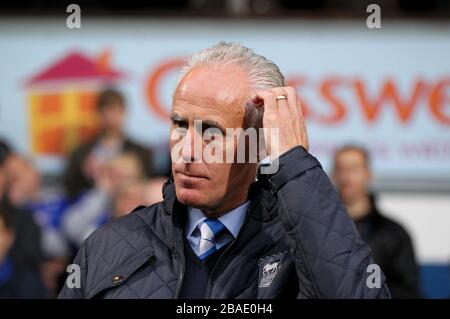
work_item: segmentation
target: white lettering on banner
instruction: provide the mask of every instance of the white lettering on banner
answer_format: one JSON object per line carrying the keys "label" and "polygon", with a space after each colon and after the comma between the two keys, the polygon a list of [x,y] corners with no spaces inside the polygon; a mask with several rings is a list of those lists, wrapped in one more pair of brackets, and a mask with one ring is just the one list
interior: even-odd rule
{"label": "white lettering on banner", "polygon": [[[100,83],[108,74],[128,100],[128,110],[125,125],[126,133],[139,142],[152,146],[168,140],[169,121],[167,121],[178,71],[188,54],[222,40],[236,40],[277,63],[288,80],[287,85],[295,87],[302,102],[310,139],[311,153],[319,159],[325,169],[331,167],[333,149],[343,143],[360,143],[367,146],[373,154],[374,174],[377,178],[409,181],[413,179],[428,183],[445,182],[450,178],[450,61],[447,57],[450,50],[450,33],[438,32],[414,22],[400,21],[369,33],[364,21],[341,24],[329,22],[282,22],[266,23],[236,21],[231,28],[219,21],[209,22],[189,21],[189,28],[180,27],[179,20],[149,21],[142,19],[125,19],[118,24],[100,20],[95,22],[96,27],[85,29],[73,47],[75,38],[68,37],[66,24],[62,29],[59,19],[35,22],[33,19],[19,22],[12,20],[0,20],[0,43],[4,57],[14,56],[16,61],[13,66],[7,59],[0,59],[1,80],[0,134],[20,151],[32,156],[38,168],[45,174],[59,174],[64,166],[64,158],[60,153],[99,126],[92,120],[96,109],[90,104],[97,91],[91,92],[94,83]],[[82,80],[68,70],[79,70],[77,63],[82,63],[100,71]],[[276,46],[268,46],[258,38],[279,39]],[[207,149],[214,160],[214,142]],[[180,42],[179,38],[190,38],[189,46]],[[30,87],[25,84],[35,79],[37,84]],[[450,27],[450,23],[443,22],[442,29]],[[287,34],[287,38],[278,38],[279,33]],[[51,71],[55,68],[62,71],[57,74]],[[364,13],[363,20],[372,13]],[[73,8],[64,18],[75,12]],[[157,45],[161,40],[165,45]],[[49,74],[58,78],[48,78]]]}

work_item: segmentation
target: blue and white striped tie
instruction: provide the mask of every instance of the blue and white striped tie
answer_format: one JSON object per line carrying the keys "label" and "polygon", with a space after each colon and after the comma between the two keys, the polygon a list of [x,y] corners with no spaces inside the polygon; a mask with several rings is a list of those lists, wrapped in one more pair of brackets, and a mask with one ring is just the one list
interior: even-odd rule
{"label": "blue and white striped tie", "polygon": [[204,259],[216,251],[217,251],[216,241],[218,237],[222,232],[226,230],[226,228],[223,223],[216,219],[208,218],[198,225],[199,230],[201,235],[199,246],[197,252],[199,258],[203,260]]}

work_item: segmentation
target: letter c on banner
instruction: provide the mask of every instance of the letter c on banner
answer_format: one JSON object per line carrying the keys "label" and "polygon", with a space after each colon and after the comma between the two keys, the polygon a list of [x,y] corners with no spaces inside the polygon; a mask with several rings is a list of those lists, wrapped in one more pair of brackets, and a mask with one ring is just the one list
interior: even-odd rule
{"label": "letter c on banner", "polygon": [[168,112],[166,108],[162,105],[160,97],[161,89],[161,85],[164,78],[169,72],[175,69],[181,68],[185,64],[185,59],[181,58],[175,58],[164,62],[157,67],[151,74],[147,81],[146,86],[146,96],[151,110],[156,116],[165,121],[169,121]]}

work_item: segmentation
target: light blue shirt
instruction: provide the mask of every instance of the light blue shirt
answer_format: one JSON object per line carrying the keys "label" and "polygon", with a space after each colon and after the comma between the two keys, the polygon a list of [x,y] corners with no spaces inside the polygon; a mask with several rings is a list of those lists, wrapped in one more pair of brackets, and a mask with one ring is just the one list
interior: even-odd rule
{"label": "light blue shirt", "polygon": [[[240,230],[245,220],[246,214],[250,201],[244,202],[244,204],[221,216],[217,219],[224,224],[228,231],[225,236],[220,236],[216,242],[216,248],[218,250],[232,240],[237,237]],[[200,209],[188,207],[187,213],[186,236],[189,243],[196,254],[199,255],[198,250],[201,236],[200,231],[197,226],[207,218]]]}

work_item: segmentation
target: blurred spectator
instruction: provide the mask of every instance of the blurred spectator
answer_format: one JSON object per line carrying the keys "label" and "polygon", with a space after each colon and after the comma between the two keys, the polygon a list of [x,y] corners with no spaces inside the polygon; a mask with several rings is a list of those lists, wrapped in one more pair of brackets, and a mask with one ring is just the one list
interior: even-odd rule
{"label": "blurred spectator", "polygon": [[146,176],[149,177],[153,175],[153,169],[151,151],[135,143],[125,136],[123,129],[123,123],[125,118],[126,110],[125,100],[119,91],[109,89],[102,92],[99,96],[97,104],[101,122],[101,130],[94,140],[80,146],[71,154],[66,172],[65,171],[64,182],[68,194],[71,198],[75,197],[94,186],[94,176],[99,167],[106,163],[121,152],[132,152],[136,154],[141,162]]}
{"label": "blurred spectator", "polygon": [[143,203],[148,206],[154,204],[163,200],[162,191],[164,183],[167,181],[168,177],[159,177],[151,179],[144,184],[144,196]]}
{"label": "blurred spectator", "polygon": [[5,141],[0,141],[0,208],[6,211],[14,222],[16,238],[12,247],[10,253],[14,258],[17,263],[28,268],[38,270],[40,267],[42,261],[41,240],[41,235],[40,230],[33,217],[30,211],[22,208],[18,208],[10,202],[7,195],[8,191],[8,187],[7,170],[8,164],[16,155]]}
{"label": "blurred spectator", "polygon": [[143,201],[144,185],[143,181],[133,181],[124,183],[117,188],[116,194],[113,201],[113,219],[119,218],[131,212],[138,206],[144,205]]}
{"label": "blurred spectator", "polygon": [[47,294],[46,290],[36,269],[31,268],[26,264],[21,263],[16,260],[11,252],[16,236],[16,234],[11,217],[7,212],[0,208],[0,299],[38,298],[46,298]]}
{"label": "blurred spectator", "polygon": [[[114,213],[114,203],[118,190],[131,185],[135,187],[144,180],[144,169],[141,161],[135,152],[126,152],[117,155],[108,162],[102,162],[93,173],[94,187],[84,192],[76,202],[67,209],[63,222],[64,228],[69,238],[74,244],[78,246],[94,231],[110,219]],[[135,202],[135,198],[141,198],[139,189],[128,201]],[[128,207],[128,205],[120,204],[122,206]]]}
{"label": "blurred spectator", "polygon": [[52,188],[44,187],[40,174],[27,160],[18,156],[16,156],[9,161],[7,166],[9,186],[8,191],[8,200],[16,207],[20,207],[28,210],[32,212],[36,221],[43,231],[43,251],[46,257],[67,257],[69,253],[69,248],[60,229],[60,220],[68,203],[61,191],[56,188]]}
{"label": "blurred spectator", "polygon": [[335,154],[333,178],[342,200],[349,214],[355,222],[362,239],[368,243],[372,251],[372,255],[375,261],[381,268],[386,276],[388,286],[393,298],[419,298],[418,270],[411,240],[405,229],[399,224],[383,215],[376,206],[374,195],[370,193],[369,188],[372,176],[368,151],[357,145],[348,145],[339,148]]}
{"label": "blurred spectator", "polygon": [[9,201],[13,206],[30,211],[41,230],[42,234],[42,248],[45,260],[42,265],[41,270],[45,285],[50,292],[56,294],[59,289],[60,280],[65,273],[66,267],[71,257],[71,249],[61,229],[61,218],[68,204],[67,198],[56,188],[48,188],[43,185],[40,173],[35,169],[31,163],[19,155],[15,154],[9,160],[6,166],[9,186],[8,185],[7,197]]}
{"label": "blurred spectator", "polygon": [[163,200],[162,193],[162,188],[167,178],[163,177],[158,177],[144,182],[140,181],[135,181],[122,184],[118,189],[114,198],[114,218],[119,218],[133,211],[138,206],[148,206],[154,204]]}

